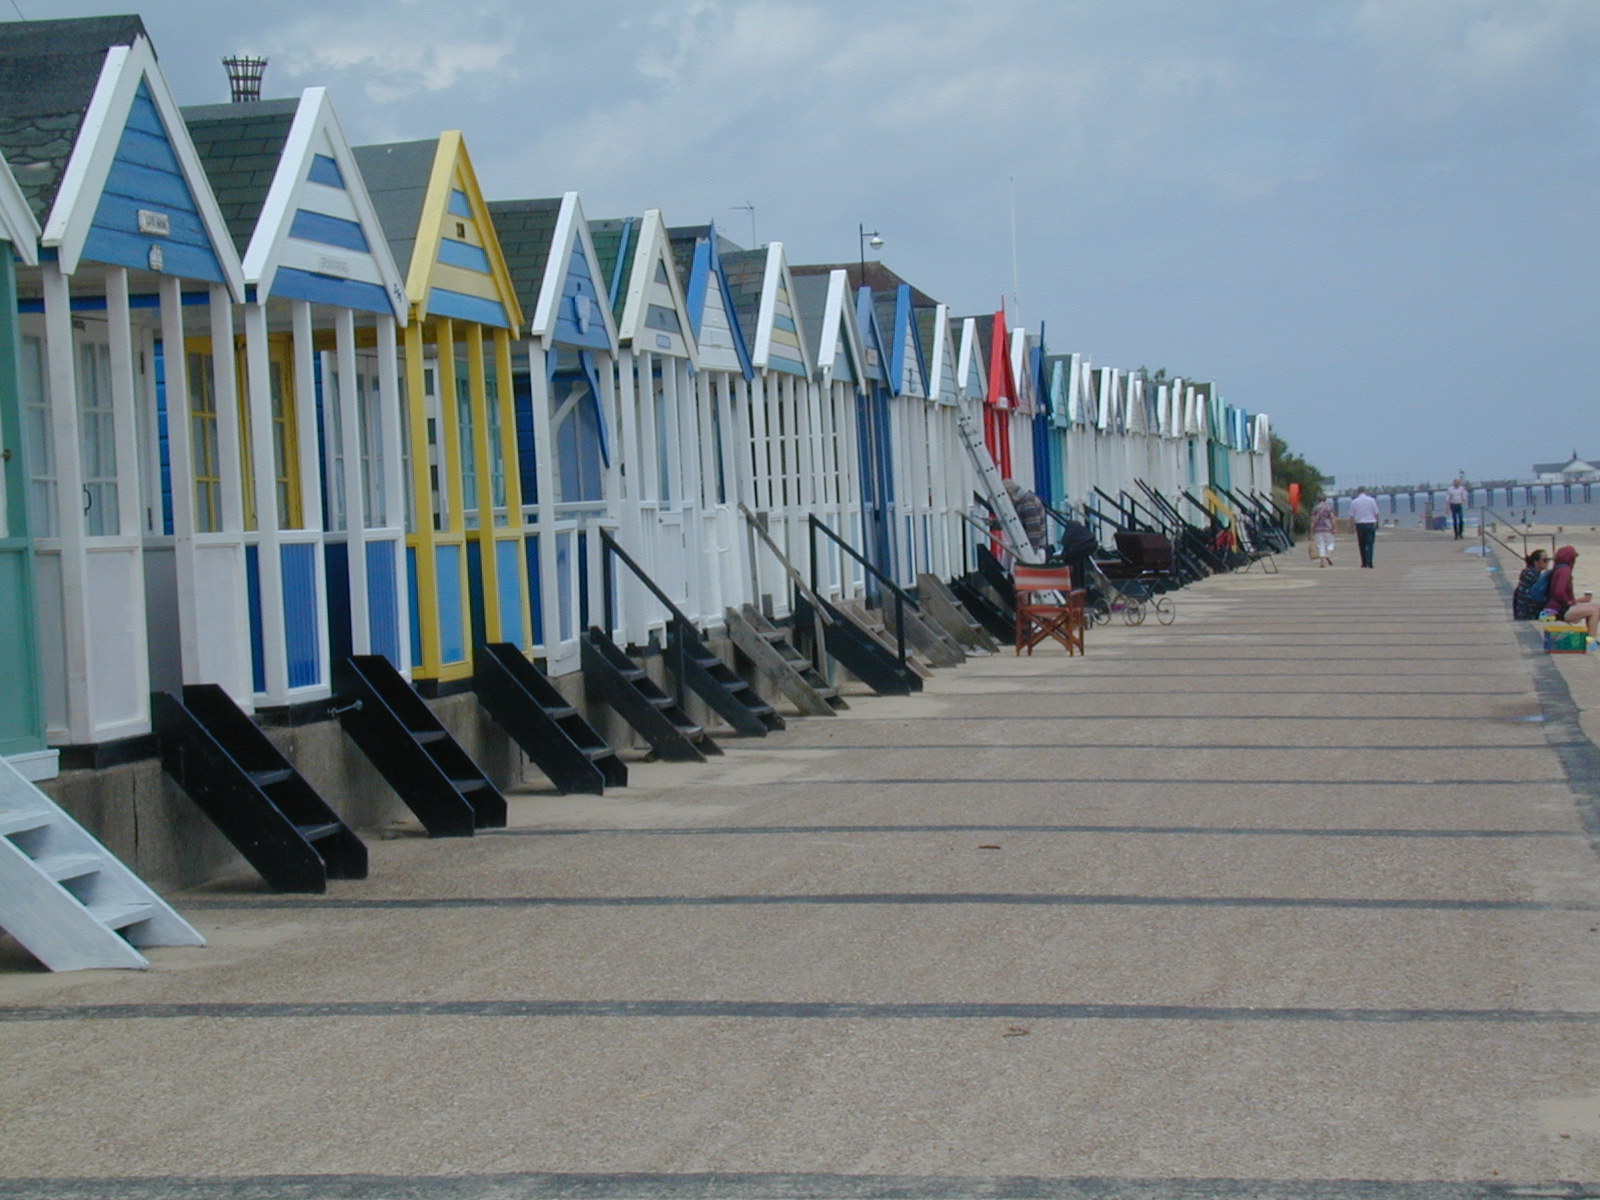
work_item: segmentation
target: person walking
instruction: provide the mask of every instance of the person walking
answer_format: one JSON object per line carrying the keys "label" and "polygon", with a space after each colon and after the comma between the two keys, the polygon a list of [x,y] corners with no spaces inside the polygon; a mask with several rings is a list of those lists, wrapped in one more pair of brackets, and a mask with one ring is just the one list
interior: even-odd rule
{"label": "person walking", "polygon": [[1336,517],[1334,504],[1331,498],[1324,496],[1314,507],[1310,516],[1310,527],[1319,567],[1332,566],[1331,556],[1335,546]]}
{"label": "person walking", "polygon": [[1469,493],[1462,478],[1458,476],[1446,492],[1446,498],[1455,539],[1460,541],[1464,536],[1464,509],[1469,500]]}
{"label": "person walking", "polygon": [[1361,568],[1373,568],[1376,532],[1378,528],[1379,516],[1378,503],[1366,487],[1360,487],[1350,506],[1350,516],[1355,529]]}

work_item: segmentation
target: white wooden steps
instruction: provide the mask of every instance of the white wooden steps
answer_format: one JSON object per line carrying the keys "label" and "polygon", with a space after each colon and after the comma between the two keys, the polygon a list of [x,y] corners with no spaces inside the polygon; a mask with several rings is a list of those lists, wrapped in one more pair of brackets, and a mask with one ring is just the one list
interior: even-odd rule
{"label": "white wooden steps", "polygon": [[149,962],[135,947],[158,945],[205,945],[204,938],[110,852],[4,759],[0,759],[0,926],[52,971],[94,968],[148,968]]}

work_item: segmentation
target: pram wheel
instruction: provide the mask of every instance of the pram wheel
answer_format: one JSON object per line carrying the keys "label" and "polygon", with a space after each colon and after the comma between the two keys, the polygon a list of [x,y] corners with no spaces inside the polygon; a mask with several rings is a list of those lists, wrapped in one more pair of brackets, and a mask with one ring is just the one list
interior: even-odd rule
{"label": "pram wheel", "polygon": [[1145,618],[1145,605],[1140,599],[1129,597],[1122,600],[1122,614],[1124,622],[1130,626],[1136,626],[1142,624]]}
{"label": "pram wheel", "polygon": [[1171,625],[1175,620],[1176,616],[1175,605],[1170,599],[1163,595],[1155,598],[1152,603],[1157,621],[1162,625]]}
{"label": "pram wheel", "polygon": [[1095,598],[1088,606],[1089,615],[1091,623],[1096,626],[1103,626],[1109,623],[1111,619],[1111,608],[1108,602],[1103,598]]}

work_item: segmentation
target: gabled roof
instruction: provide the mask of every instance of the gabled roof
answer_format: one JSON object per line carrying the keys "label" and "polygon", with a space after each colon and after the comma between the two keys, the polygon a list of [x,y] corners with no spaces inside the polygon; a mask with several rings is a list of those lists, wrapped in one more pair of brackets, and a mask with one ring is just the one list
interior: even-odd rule
{"label": "gabled roof", "polygon": [[243,104],[221,104],[185,107],[182,112],[210,181],[222,214],[241,258],[248,248],[277,169],[300,102],[291,98]]}
{"label": "gabled roof", "polygon": [[639,218],[589,223],[602,271],[608,273],[619,342],[630,342],[638,349],[695,359],[696,343],[689,320],[687,305],[673,257],[672,248],[660,210],[650,209]]}
{"label": "gabled roof", "polygon": [[409,310],[404,285],[359,168],[324,88],[308,88],[299,99],[186,108],[185,116],[237,246],[243,254],[245,278],[260,302],[273,295],[392,315],[403,323]]}
{"label": "gabled roof", "polygon": [[354,153],[398,267],[404,275],[406,294],[418,318],[435,315],[501,328],[521,329],[521,308],[461,132],[448,130],[437,139],[355,148]]}
{"label": "gabled roof", "polygon": [[912,285],[902,277],[879,261],[867,261],[866,263],[798,264],[792,266],[791,271],[797,277],[804,275],[826,275],[835,270],[844,270],[853,289],[864,285],[872,288],[875,292],[894,293],[902,284],[911,288],[912,304],[916,307],[928,307],[939,303],[936,299]]}
{"label": "gabled roof", "polygon": [[753,374],[748,341],[737,317],[722,258],[725,253],[737,252],[737,248],[717,233],[714,223],[696,226],[669,228],[668,234],[680,281],[683,285],[691,326],[695,336],[699,367],[739,372],[748,378]]}
{"label": "gabled roof", "polygon": [[849,299],[853,292],[846,273],[841,269],[825,274],[796,275],[793,279],[796,303],[807,342],[807,349],[819,377],[825,383],[840,381],[858,385],[864,374],[864,355],[859,330],[853,318]]}
{"label": "gabled roof", "polygon": [[43,221],[54,202],[70,156],[100,80],[108,51],[113,47],[129,47],[147,34],[137,15],[88,18],[0,23],[0,148],[12,163],[20,186],[38,220]]}
{"label": "gabled roof", "polygon": [[243,296],[238,257],[141,22],[135,16],[0,24],[0,145],[41,228],[40,246],[53,252],[64,273],[75,274],[82,259],[225,284],[236,299]]}
{"label": "gabled roof", "polygon": [[596,350],[615,350],[616,333],[596,250],[576,191],[559,198],[491,202],[489,207],[523,311],[530,314],[529,335],[553,344]]}
{"label": "gabled roof", "polygon": [[774,242],[759,250],[732,252],[721,257],[743,331],[751,347],[751,363],[758,370],[773,370],[809,379],[812,368],[794,298],[794,281],[785,263],[782,242]]}

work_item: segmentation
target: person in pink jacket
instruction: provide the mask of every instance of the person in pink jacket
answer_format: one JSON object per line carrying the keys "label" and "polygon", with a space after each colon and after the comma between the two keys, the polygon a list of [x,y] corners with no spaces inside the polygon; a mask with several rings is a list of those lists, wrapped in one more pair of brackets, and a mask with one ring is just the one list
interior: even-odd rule
{"label": "person in pink jacket", "polygon": [[1600,629],[1600,604],[1595,604],[1592,592],[1575,595],[1572,573],[1577,554],[1575,547],[1567,545],[1557,549],[1554,556],[1554,567],[1551,578],[1549,599],[1545,611],[1552,612],[1568,623],[1586,625],[1589,638],[1594,639]]}

